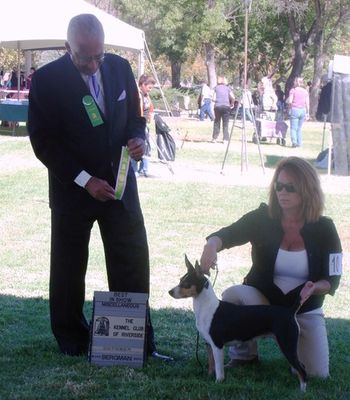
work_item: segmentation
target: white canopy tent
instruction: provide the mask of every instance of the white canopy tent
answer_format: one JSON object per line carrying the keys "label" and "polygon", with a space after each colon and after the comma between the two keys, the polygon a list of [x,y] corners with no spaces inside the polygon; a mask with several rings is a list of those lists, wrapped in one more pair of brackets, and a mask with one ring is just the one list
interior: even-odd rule
{"label": "white canopy tent", "polygon": [[[83,13],[88,13],[93,14],[99,19],[103,26],[105,34],[105,44],[109,47],[135,51],[138,53],[138,72],[139,76],[143,72],[144,64],[144,32],[124,22],[97,8],[83,0],[16,0],[12,16],[3,16],[0,26],[0,47],[18,50],[18,71],[20,71],[20,50],[40,50],[64,48],[67,35],[67,29],[70,19],[74,16]],[[8,0],[0,0],[0,10],[6,10],[9,4]],[[20,79],[18,79],[18,93],[20,89]]]}
{"label": "white canopy tent", "polygon": [[[45,49],[63,48],[65,43],[68,24],[71,18],[77,14],[86,13],[94,14],[101,22],[104,28],[105,34],[105,42],[107,46],[142,52],[144,49],[144,32],[122,21],[82,0],[16,0],[13,4],[13,12],[11,16],[3,15],[0,26],[0,47],[24,50]],[[9,5],[9,0],[0,0],[0,10],[7,10]]]}
{"label": "white canopy tent", "polygon": [[[83,13],[88,13],[93,14],[99,19],[103,26],[105,34],[105,45],[108,47],[117,48],[134,51],[138,54],[138,75],[140,76],[144,71],[145,53],[147,53],[157,81],[159,84],[145,39],[144,31],[130,25],[97,8],[83,0],[16,0],[13,4],[14,7],[12,17],[3,16],[0,25],[0,47],[18,50],[18,70],[20,70],[20,50],[39,50],[64,48],[67,34],[68,23],[73,16]],[[9,0],[0,0],[0,10],[7,10],[9,4]],[[164,93],[162,96],[165,102]]]}

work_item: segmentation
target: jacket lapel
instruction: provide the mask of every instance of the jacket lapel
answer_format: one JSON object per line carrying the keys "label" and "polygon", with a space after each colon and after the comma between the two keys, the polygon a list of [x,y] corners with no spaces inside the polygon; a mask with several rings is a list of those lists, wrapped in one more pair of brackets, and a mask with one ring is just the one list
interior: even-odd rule
{"label": "jacket lapel", "polygon": [[111,68],[108,62],[106,61],[101,65],[100,69],[102,78],[104,93],[104,98],[106,114],[106,119],[111,120],[113,120],[113,114],[112,116],[113,111],[110,106],[113,104],[112,98],[116,95],[113,83],[115,79],[112,78],[112,73]]}
{"label": "jacket lapel", "polygon": [[[64,60],[66,64],[66,74],[67,80],[70,84],[70,90],[74,90],[74,91],[79,93],[79,97],[81,94],[81,98],[86,95],[90,93],[89,89],[82,78],[80,73],[74,65],[70,58],[70,56],[67,52]],[[74,82],[74,86],[72,88],[72,82]]]}

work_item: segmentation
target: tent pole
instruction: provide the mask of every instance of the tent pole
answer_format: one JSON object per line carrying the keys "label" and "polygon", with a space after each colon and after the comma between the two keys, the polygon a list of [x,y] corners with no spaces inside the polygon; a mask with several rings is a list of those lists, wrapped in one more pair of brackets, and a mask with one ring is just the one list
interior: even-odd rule
{"label": "tent pole", "polygon": [[172,116],[172,113],[168,102],[161,87],[153,62],[151,56],[151,55],[146,41],[144,37],[144,42],[145,46],[146,54],[149,60],[153,75],[156,81],[160,91],[162,98],[164,104],[167,112],[168,116]]}
{"label": "tent pole", "polygon": [[17,41],[17,50],[18,62],[17,79],[17,91],[18,89],[17,96],[17,100],[21,99],[20,98],[20,81],[21,75],[20,66],[20,43],[21,42]]}
{"label": "tent pole", "polygon": [[138,60],[138,77],[139,79],[141,75],[144,74],[144,69],[145,62],[144,51],[142,50],[139,51]]}

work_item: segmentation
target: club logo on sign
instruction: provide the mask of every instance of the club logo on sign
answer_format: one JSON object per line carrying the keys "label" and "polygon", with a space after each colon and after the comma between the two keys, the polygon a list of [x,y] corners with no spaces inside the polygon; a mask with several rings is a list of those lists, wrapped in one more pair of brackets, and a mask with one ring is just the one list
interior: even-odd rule
{"label": "club logo on sign", "polygon": [[109,327],[110,323],[108,318],[106,317],[100,317],[96,319],[95,324],[95,329],[94,333],[95,335],[104,336],[109,336]]}

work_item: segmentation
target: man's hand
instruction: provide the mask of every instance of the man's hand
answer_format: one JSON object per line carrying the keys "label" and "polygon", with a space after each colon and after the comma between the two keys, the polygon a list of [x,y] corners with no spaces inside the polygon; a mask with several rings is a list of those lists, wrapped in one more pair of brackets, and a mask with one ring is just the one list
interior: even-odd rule
{"label": "man's hand", "polygon": [[145,150],[145,142],[143,139],[139,138],[131,138],[133,139],[129,139],[127,144],[130,157],[136,161],[140,160],[144,154]]}
{"label": "man's hand", "polygon": [[84,188],[88,191],[91,196],[97,200],[104,202],[110,200],[115,200],[115,190],[109,185],[107,181],[94,177],[91,177]]}

